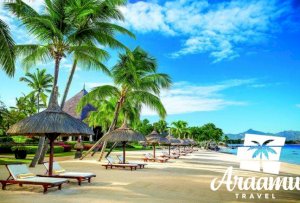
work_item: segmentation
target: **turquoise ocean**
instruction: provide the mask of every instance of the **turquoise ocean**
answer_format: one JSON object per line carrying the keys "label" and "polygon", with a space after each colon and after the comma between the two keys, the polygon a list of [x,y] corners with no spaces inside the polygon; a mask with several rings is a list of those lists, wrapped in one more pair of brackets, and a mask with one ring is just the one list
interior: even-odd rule
{"label": "turquoise ocean", "polygon": [[[300,165],[300,145],[284,145],[281,152],[280,159],[281,162],[288,162],[286,163],[296,164]],[[232,154],[237,154],[237,148],[235,147],[239,147],[243,145],[230,145],[229,143],[229,147],[220,149],[220,152]]]}

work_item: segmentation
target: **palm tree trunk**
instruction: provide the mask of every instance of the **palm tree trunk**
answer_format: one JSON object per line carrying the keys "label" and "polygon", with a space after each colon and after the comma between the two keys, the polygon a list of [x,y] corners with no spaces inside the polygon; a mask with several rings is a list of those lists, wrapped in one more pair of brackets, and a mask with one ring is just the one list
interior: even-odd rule
{"label": "palm tree trunk", "polygon": [[[40,163],[44,161],[44,157],[46,153],[46,152],[43,151],[47,151],[47,148],[46,148],[48,144],[47,141],[45,144],[45,139],[44,137],[43,141],[39,140],[39,143],[37,151],[34,158],[32,162],[32,166],[30,165],[31,167],[35,167],[37,160]],[[53,83],[52,92],[51,92],[52,94],[55,88],[56,88],[58,79],[59,69],[61,58],[61,56],[57,54],[55,60],[54,80]],[[44,152],[44,155],[42,156],[41,157],[41,152]],[[51,98],[52,97],[48,98],[51,99]],[[33,162],[34,161],[36,162]]]}
{"label": "palm tree trunk", "polygon": [[39,99],[40,95],[40,91],[39,89],[37,96],[37,110],[39,114]]}
{"label": "palm tree trunk", "polygon": [[[120,110],[125,98],[122,95],[118,102],[116,106],[114,114],[114,118],[111,125],[110,126],[108,130],[108,133],[112,131],[115,127],[117,123]],[[107,142],[105,141],[101,150],[100,157],[99,156],[99,161],[103,160],[102,159],[106,148]]]}
{"label": "palm tree trunk", "polygon": [[44,160],[44,158],[48,150],[49,144],[48,145],[48,141],[46,138],[44,144],[43,149],[39,158],[38,163],[39,164],[43,164]]}
{"label": "palm tree trunk", "polygon": [[55,66],[54,75],[53,86],[52,93],[55,88],[56,88],[58,80],[59,70],[60,62],[61,60],[61,56],[57,54],[55,60]]}
{"label": "palm tree trunk", "polygon": [[70,70],[70,74],[68,78],[68,79],[64,92],[63,97],[61,103],[61,108],[63,109],[69,90],[70,86],[71,85],[75,70],[76,70],[77,64],[77,59],[74,59],[71,71]]}
{"label": "palm tree trunk", "polygon": [[43,149],[45,138],[45,136],[41,136],[39,139],[38,148],[32,161],[30,165],[30,167],[35,167],[39,159]]}

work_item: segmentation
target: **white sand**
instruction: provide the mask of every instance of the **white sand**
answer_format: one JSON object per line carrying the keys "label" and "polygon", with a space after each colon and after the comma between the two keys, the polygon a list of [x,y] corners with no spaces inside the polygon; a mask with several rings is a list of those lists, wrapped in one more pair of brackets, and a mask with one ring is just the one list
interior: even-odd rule
{"label": "white sand", "polygon": [[[85,182],[79,187],[74,179],[70,184],[65,184],[60,192],[55,188],[50,189],[46,196],[42,192],[43,190],[41,186],[24,185],[22,188],[17,185],[9,185],[5,191],[0,190],[0,202],[22,203],[33,202],[65,203],[82,202],[88,203],[101,202],[203,202],[207,203],[220,202],[255,202],[249,200],[235,199],[235,192],[228,192],[224,186],[217,192],[211,191],[210,186],[211,180],[216,177],[222,177],[228,166],[234,166],[234,175],[245,176],[266,176],[266,174],[252,172],[239,170],[239,165],[238,161],[234,155],[225,154],[205,151],[198,151],[176,160],[171,160],[167,163],[148,163],[145,169],[140,169],[134,171],[119,169],[107,170],[96,160],[98,156],[88,158],[82,161],[72,159],[72,157],[64,158],[57,158],[61,165],[69,171],[92,172],[97,175],[90,184]],[[273,191],[276,198],[275,200],[255,200],[258,202],[300,202],[300,191]],[[300,166],[283,163],[281,169],[281,175],[300,176]],[[133,152],[127,152],[127,161],[136,161],[140,159],[145,151],[135,151]],[[0,166],[0,179],[5,179],[8,174],[4,166]],[[31,170],[37,174],[44,174],[44,168],[40,165]],[[113,156],[122,152],[112,154]],[[245,192],[248,194],[252,192]]]}

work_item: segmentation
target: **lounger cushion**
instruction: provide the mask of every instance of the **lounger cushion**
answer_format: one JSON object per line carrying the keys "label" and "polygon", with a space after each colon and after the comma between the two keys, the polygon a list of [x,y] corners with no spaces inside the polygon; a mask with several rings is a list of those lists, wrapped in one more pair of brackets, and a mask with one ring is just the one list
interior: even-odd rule
{"label": "lounger cushion", "polygon": [[63,176],[66,177],[68,176],[73,177],[71,176],[80,177],[84,177],[82,178],[87,177],[94,176],[94,175],[93,173],[89,173],[75,172],[63,172],[65,173],[60,173],[59,176]]}
{"label": "lounger cushion", "polygon": [[53,184],[57,183],[66,182],[69,180],[62,178],[54,178],[48,177],[50,178],[44,177],[30,177],[32,178],[20,179],[15,179],[18,181],[26,181],[40,183],[49,183]]}

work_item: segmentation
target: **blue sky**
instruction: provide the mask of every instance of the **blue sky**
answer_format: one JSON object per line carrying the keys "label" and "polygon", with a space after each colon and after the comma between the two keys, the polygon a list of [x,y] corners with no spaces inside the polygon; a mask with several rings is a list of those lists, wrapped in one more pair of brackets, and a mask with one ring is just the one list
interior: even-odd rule
{"label": "blue sky", "polygon": [[[175,83],[170,90],[162,92],[161,98],[167,109],[168,113],[167,121],[171,122],[179,119],[188,121],[190,126],[198,126],[209,122],[213,122],[227,133],[235,133],[244,131],[250,128],[263,131],[274,132],[285,130],[300,130],[300,94],[299,86],[300,70],[299,9],[297,1],[256,0],[242,1],[195,1],[185,0],[159,1],[130,1],[126,7],[120,8],[127,20],[121,24],[136,33],[136,41],[119,35],[119,39],[130,48],[140,46],[158,59],[159,71],[169,73]],[[9,106],[14,105],[15,98],[29,91],[25,84],[17,81],[24,73],[22,65],[18,62],[16,76],[12,79],[7,77],[4,73],[0,72],[1,85],[0,90],[0,99]],[[85,83],[88,90],[98,85],[111,83],[110,79],[100,72],[92,71],[87,72],[80,68],[75,75],[74,82],[71,87],[70,96],[80,91]],[[17,43],[34,43],[35,39],[26,32],[1,6],[0,11],[0,18],[9,24],[11,28]],[[67,57],[62,63],[59,81],[60,92],[64,88],[71,64],[71,60]],[[154,112],[144,108],[142,117],[154,122],[158,119]],[[114,64],[117,58],[117,52],[108,49],[112,57],[105,63],[110,67]],[[38,68],[47,68],[49,73],[53,73],[53,62],[45,64],[37,64]],[[42,9],[42,0],[38,0],[29,2],[37,9]]]}

